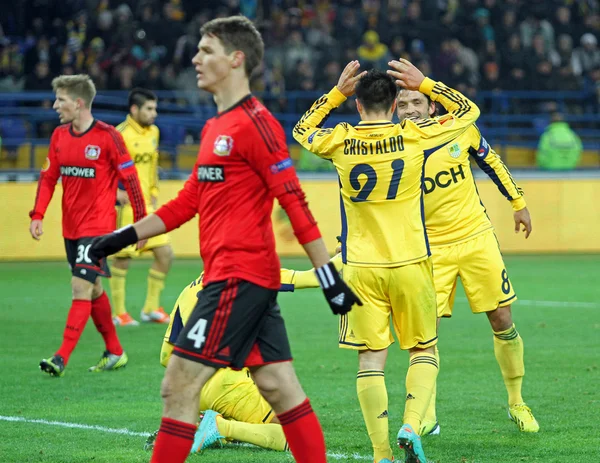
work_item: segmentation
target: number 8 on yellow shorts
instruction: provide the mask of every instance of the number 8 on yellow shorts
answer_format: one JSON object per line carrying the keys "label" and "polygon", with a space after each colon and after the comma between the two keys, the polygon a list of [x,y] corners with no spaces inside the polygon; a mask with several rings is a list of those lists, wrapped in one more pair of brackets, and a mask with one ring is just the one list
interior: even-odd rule
{"label": "number 8 on yellow shorts", "polygon": [[438,317],[450,317],[452,313],[456,290],[457,278],[460,276],[470,306],[473,313],[480,313],[492,311],[500,307],[509,305],[518,299],[509,279],[496,237],[493,230],[488,230],[468,240],[452,245],[431,247],[435,285],[437,296]]}
{"label": "number 8 on yellow shorts", "polygon": [[402,349],[431,347],[437,343],[436,312],[436,302],[431,259],[400,267],[383,268],[343,266],[343,279],[361,299],[363,306],[355,306],[352,311],[340,318],[340,326],[339,347],[357,350],[380,350],[389,347],[394,341],[391,331],[392,324]]}

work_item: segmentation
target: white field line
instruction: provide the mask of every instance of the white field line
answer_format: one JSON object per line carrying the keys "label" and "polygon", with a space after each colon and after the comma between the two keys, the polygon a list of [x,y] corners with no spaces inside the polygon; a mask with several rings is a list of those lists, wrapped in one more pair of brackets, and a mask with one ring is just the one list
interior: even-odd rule
{"label": "white field line", "polygon": [[[148,432],[137,432],[129,430],[125,428],[112,428],[95,425],[89,425],[77,423],[73,423],[40,419],[33,419],[16,416],[6,416],[0,415],[0,421],[35,424],[69,428],[97,431],[107,433],[116,434],[139,437],[147,437],[152,433]],[[348,454],[333,452],[328,452],[328,457],[338,460],[342,460],[347,461],[352,460],[367,461],[372,459],[372,457],[363,455],[356,453],[350,455]],[[242,445],[251,447],[251,444],[242,444]],[[140,450],[142,447],[140,444]]]}
{"label": "white field line", "polygon": [[[532,300],[528,300],[518,299],[515,303],[516,306],[521,305],[525,306],[540,307],[568,308],[600,308],[600,303],[588,302],[566,301],[554,301]],[[456,298],[457,302],[468,303],[468,300],[465,298]]]}

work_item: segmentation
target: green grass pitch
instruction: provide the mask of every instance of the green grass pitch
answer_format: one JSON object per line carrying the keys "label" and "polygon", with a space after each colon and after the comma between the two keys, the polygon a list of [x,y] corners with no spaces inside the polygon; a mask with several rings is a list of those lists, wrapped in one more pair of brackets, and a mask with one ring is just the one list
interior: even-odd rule
{"label": "green grass pitch", "polygon": [[[438,411],[442,436],[423,439],[426,453],[432,462],[452,463],[575,462],[600,462],[600,256],[559,256],[507,256],[508,271],[520,299],[513,309],[516,325],[525,342],[526,370],[524,395],[542,427],[539,435],[522,435],[507,417],[505,389],[494,357],[491,334],[486,316],[472,316],[460,289],[453,319],[442,321],[440,332],[441,366],[438,393]],[[131,363],[122,371],[99,374],[88,373],[86,369],[97,361],[103,350],[101,339],[90,322],[63,378],[50,378],[38,370],[39,359],[51,355],[59,345],[70,299],[69,274],[66,262],[39,263],[0,263],[0,365],[0,463],[62,462],[127,463],[149,461],[150,455],[143,450],[144,434],[158,429],[161,412],[159,388],[163,373],[158,358],[164,326],[145,326],[118,329]],[[280,302],[287,322],[298,374],[323,425],[331,462],[371,461],[371,450],[355,393],[356,353],[337,349],[337,320],[329,311],[318,289],[280,295]],[[390,398],[390,436],[393,440],[401,423],[407,355],[393,346],[385,374]],[[231,446],[225,449],[212,449],[188,459],[193,462],[292,462],[290,455],[255,448]],[[199,261],[182,260],[175,263],[162,299],[169,310],[181,288],[200,273]],[[127,282],[128,308],[137,319],[144,297],[148,261],[134,262]],[[283,265],[307,269],[306,259],[284,259]],[[91,427],[67,428],[66,423]]]}

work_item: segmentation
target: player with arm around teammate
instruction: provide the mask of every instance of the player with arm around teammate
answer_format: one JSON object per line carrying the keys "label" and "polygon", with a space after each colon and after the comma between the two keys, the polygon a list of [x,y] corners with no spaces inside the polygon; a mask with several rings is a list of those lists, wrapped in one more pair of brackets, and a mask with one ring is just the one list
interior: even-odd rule
{"label": "player with arm around teammate", "polygon": [[[342,213],[342,250],[344,280],[359,296],[365,305],[340,319],[339,347],[358,351],[357,393],[372,446],[376,463],[390,462],[393,458],[388,436],[388,400],[384,377],[387,350],[393,341],[391,330],[395,329],[401,348],[410,352],[410,363],[406,378],[407,391],[403,425],[398,434],[398,441],[409,462],[426,462],[418,433],[439,371],[434,349],[437,342],[435,291],[428,243],[422,213],[423,192],[421,188],[423,165],[430,153],[449,143],[467,129],[479,116],[479,108],[460,93],[427,78],[408,61],[401,59],[399,80],[404,87],[423,91],[446,107],[450,113],[442,118],[392,123],[397,89],[394,79],[388,74],[375,70],[358,74],[359,62],[353,61],[346,66],[336,87],[316,101],[294,128],[294,138],[308,150],[321,157],[332,161],[339,175]],[[320,127],[331,112],[356,92],[356,105],[362,121],[356,126],[342,123],[329,130]]]}
{"label": "player with arm around teammate", "polygon": [[[425,166],[424,189],[424,204],[427,231],[431,248],[437,297],[438,319],[452,316],[457,280],[460,275],[472,313],[486,313],[493,332],[494,351],[508,392],[509,416],[523,432],[538,432],[539,425],[522,398],[521,389],[524,373],[523,342],[513,323],[511,306],[517,298],[505,266],[493,228],[478,194],[470,164],[471,158],[487,174],[510,203],[514,212],[514,227],[517,234],[522,226],[527,239],[532,229],[530,216],[522,191],[516,184],[507,168],[476,127],[472,125],[456,139],[430,156]],[[397,115],[401,121],[410,118],[426,119],[436,113],[435,104],[422,92],[401,89],[397,99]],[[435,411],[436,394],[435,389],[422,427],[422,434],[439,434],[440,430]],[[436,348],[436,357],[440,358]]]}

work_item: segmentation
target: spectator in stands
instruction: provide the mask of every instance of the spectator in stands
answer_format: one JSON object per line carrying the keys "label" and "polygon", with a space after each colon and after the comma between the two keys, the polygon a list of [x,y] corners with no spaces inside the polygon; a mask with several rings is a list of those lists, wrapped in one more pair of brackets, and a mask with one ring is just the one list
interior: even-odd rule
{"label": "spectator in stands", "polygon": [[25,90],[36,91],[41,91],[48,92],[52,87],[51,83],[52,81],[52,76],[50,75],[50,71],[49,66],[47,61],[39,61],[36,66],[34,73],[27,76],[25,81],[24,88]]}
{"label": "spectator in stands", "polygon": [[432,24],[422,18],[422,13],[421,4],[416,1],[412,1],[408,6],[406,10],[406,16],[401,23],[401,30],[397,31],[397,33],[401,33],[407,42],[411,42],[416,39],[424,40],[428,44],[431,42],[435,41],[435,37],[432,37],[431,30]]}
{"label": "spectator in stands", "polygon": [[387,69],[387,63],[392,59],[387,46],[380,42],[378,33],[373,30],[369,30],[364,34],[362,42],[357,51],[363,69],[368,69],[375,68],[380,69]]}
{"label": "spectator in stands", "polygon": [[575,75],[571,57],[572,57],[573,49],[572,45],[573,41],[569,35],[563,34],[558,36],[557,45],[557,52],[559,59],[559,64],[557,72],[559,77],[557,81],[558,85],[556,89],[564,91],[574,91],[582,89],[581,79]]}
{"label": "spectator in stands", "polygon": [[508,42],[508,48],[504,49],[501,55],[503,66],[503,77],[506,82],[510,82],[511,88],[515,90],[524,90],[527,88],[528,66],[526,54],[521,45],[520,35],[516,33],[509,37]]}
{"label": "spectator in stands", "polygon": [[571,129],[560,113],[556,112],[551,115],[551,121],[541,137],[539,143],[536,157],[537,165],[543,169],[554,170],[567,170],[574,169],[578,164],[580,160],[582,152],[582,145],[581,140],[577,134]]}
{"label": "spectator in stands", "polygon": [[475,39],[480,46],[486,42],[495,40],[495,32],[493,28],[490,23],[490,13],[487,9],[483,8],[479,8],[474,12],[475,25],[476,23],[475,32]]}
{"label": "spectator in stands", "polygon": [[480,74],[479,65],[480,61],[476,53],[470,48],[462,44],[459,39],[455,38],[450,41],[450,49],[453,56],[463,65],[467,72],[468,85],[472,86],[476,86],[479,81],[479,72]]}
{"label": "spectator in stands", "polygon": [[284,68],[286,75],[290,75],[299,62],[304,61],[310,63],[314,55],[310,47],[304,42],[301,30],[295,30],[290,33],[286,42]]}
{"label": "spectator in stands", "polygon": [[59,57],[56,51],[56,47],[51,47],[50,42],[46,36],[40,36],[37,40],[36,46],[30,48],[25,54],[24,59],[24,73],[27,74],[33,73],[38,62],[43,61],[47,62],[52,74],[56,74],[60,68]]}
{"label": "spectator in stands", "polygon": [[592,33],[585,33],[580,40],[582,46],[574,50],[573,55],[573,62],[572,62],[575,75],[583,75],[600,65],[600,50],[597,45],[597,39]]}
{"label": "spectator in stands", "polygon": [[566,6],[562,6],[556,9],[553,25],[554,32],[556,37],[566,34],[572,38],[575,36],[576,31],[576,27],[571,22],[571,10]]}
{"label": "spectator in stands", "polygon": [[503,14],[501,25],[495,28],[497,37],[498,43],[502,43],[506,44],[512,35],[519,33],[519,27],[517,21],[517,11],[514,9],[506,9]]}
{"label": "spectator in stands", "polygon": [[532,47],[533,45],[534,36],[539,34],[542,36],[546,50],[554,50],[554,30],[550,22],[545,19],[545,11],[546,7],[543,4],[538,6],[534,7],[529,11],[525,20],[521,24],[520,28],[522,43],[525,48]]}

